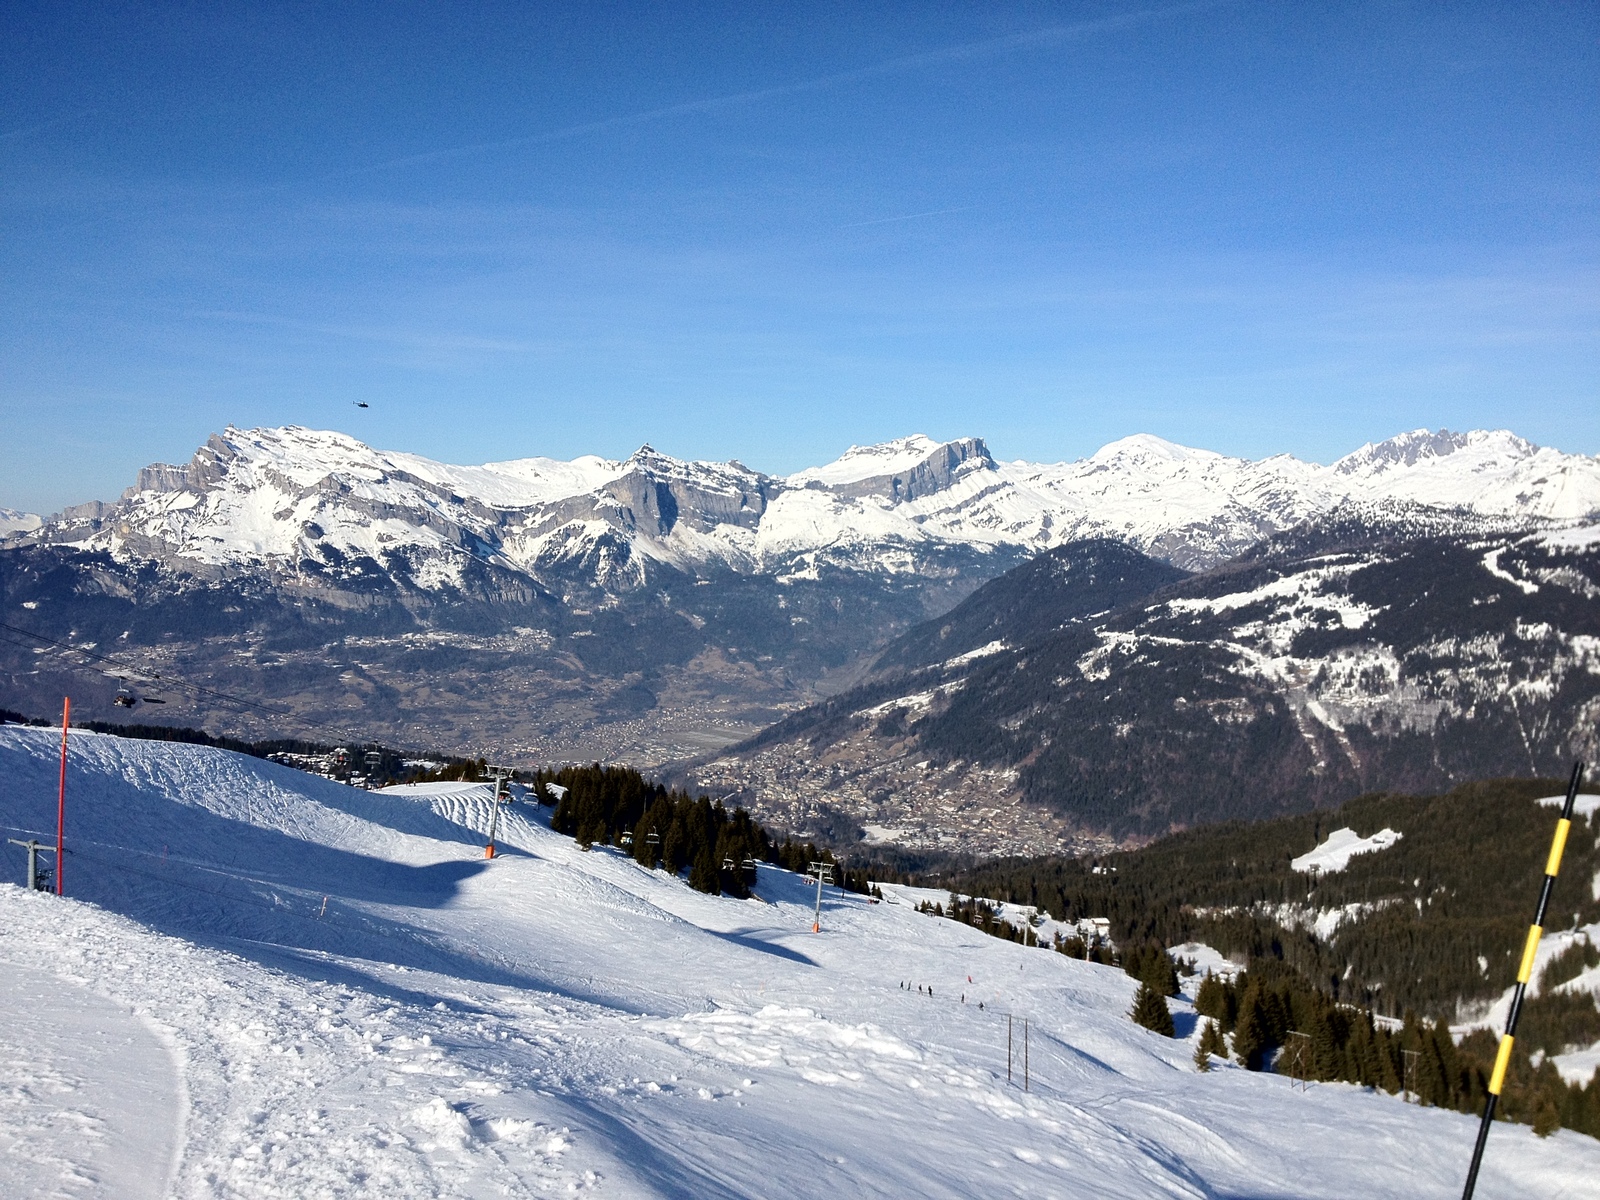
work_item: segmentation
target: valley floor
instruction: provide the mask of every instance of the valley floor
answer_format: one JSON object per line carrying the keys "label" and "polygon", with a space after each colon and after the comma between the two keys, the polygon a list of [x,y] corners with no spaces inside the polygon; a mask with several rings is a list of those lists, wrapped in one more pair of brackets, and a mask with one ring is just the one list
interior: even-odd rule
{"label": "valley floor", "polygon": [[[583,852],[520,806],[501,821],[501,856],[482,859],[486,791],[457,784],[366,794],[273,764],[209,749],[73,735],[66,899],[0,886],[0,1042],[11,1066],[0,1094],[0,1194],[46,1197],[476,1197],[584,1193],[625,1197],[1342,1197],[1456,1197],[1476,1121],[1341,1084],[1297,1090],[1288,1079],[1221,1066],[1204,1076],[1192,1067],[1193,1010],[1177,1001],[1178,1041],[1147,1033],[1126,1019],[1135,984],[1119,971],[989,938],[963,925],[828,890],[819,935],[810,931],[814,893],[792,875],[762,867],[755,900],[708,897],[605,849]],[[1478,1195],[1592,1196],[1600,1142],[1564,1131],[1542,1141],[1524,1127],[1497,1126]],[[0,821],[10,838],[53,830],[55,750],[47,730],[0,728]],[[21,854],[7,846],[5,877],[20,878]],[[1027,1019],[1027,1089],[1022,1074],[1022,1020]],[[1008,1017],[1017,1052],[1007,1081]]]}

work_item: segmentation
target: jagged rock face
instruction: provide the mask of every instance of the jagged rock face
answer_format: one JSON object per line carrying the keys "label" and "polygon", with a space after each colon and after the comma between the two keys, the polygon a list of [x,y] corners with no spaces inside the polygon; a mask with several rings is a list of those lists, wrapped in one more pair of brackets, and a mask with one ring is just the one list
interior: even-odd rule
{"label": "jagged rock face", "polygon": [[[696,769],[696,778],[725,789],[741,787],[754,807],[801,815],[819,800],[864,828],[895,829],[907,844],[989,851],[992,832],[959,824],[962,811],[1016,804],[1059,817],[1059,828],[1029,848],[1042,853],[1094,834],[1137,839],[1196,824],[1339,803],[1367,790],[1432,791],[1477,777],[1565,774],[1574,759],[1600,755],[1600,525],[1544,532],[1442,531],[1440,519],[1372,524],[1347,513],[1337,520],[1303,527],[1210,572],[1164,582],[1108,613],[1090,614],[1084,587],[1049,587],[1106,556],[1101,543],[1066,547],[992,582],[946,616],[910,631],[886,650],[871,681],[800,713]],[[1109,582],[1138,586],[1142,574],[1126,548]]]}
{"label": "jagged rock face", "polygon": [[925,456],[905,469],[836,484],[830,490],[836,495],[849,498],[866,497],[880,498],[898,504],[926,498],[949,488],[962,476],[976,469],[997,473],[999,469],[981,438],[966,438],[932,447]]}
{"label": "jagged rock face", "polygon": [[[184,466],[151,465],[117,502],[82,504],[44,522],[20,514],[0,530],[0,595],[12,616],[51,636],[110,639],[168,665],[289,699],[307,721],[350,715],[374,733],[417,741],[416,729],[447,731],[548,756],[622,755],[647,764],[738,735],[853,680],[885,642],[1035,554],[1087,538],[1108,538],[1166,561],[1165,571],[1212,568],[1260,541],[1341,512],[1357,525],[1407,514],[1442,533],[1513,528],[1573,517],[1600,505],[1600,463],[1496,433],[1402,435],[1323,468],[1283,456],[1251,463],[1139,435],[1077,462],[1052,465],[998,462],[978,437],[942,443],[920,436],[849,451],[834,463],[777,479],[736,463],[683,462],[646,446],[625,460],[532,458],[469,468],[372,448],[344,435],[292,428],[219,433]],[[76,675],[42,679],[20,649],[9,660],[11,707],[34,706]],[[642,686],[662,700],[622,732],[611,695]],[[488,675],[522,707],[478,709],[473,679]],[[196,708],[189,720],[222,720]],[[665,717],[679,695],[689,707]],[[661,734],[664,721],[690,732]]]}

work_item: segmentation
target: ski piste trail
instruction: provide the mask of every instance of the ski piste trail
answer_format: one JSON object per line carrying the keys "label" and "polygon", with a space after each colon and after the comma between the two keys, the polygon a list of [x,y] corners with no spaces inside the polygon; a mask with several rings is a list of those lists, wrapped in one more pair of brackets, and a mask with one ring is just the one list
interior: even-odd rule
{"label": "ski piste trail", "polygon": [[[810,931],[815,889],[791,874],[762,866],[754,900],[709,897],[604,847],[584,852],[523,803],[501,814],[496,859],[482,858],[490,795],[483,785],[444,784],[369,793],[225,750],[73,732],[69,745],[66,898],[0,885],[0,1040],[9,1066],[0,1094],[0,1194],[9,1197],[495,1197],[585,1193],[622,1197],[1336,1197],[1457,1197],[1477,1120],[1339,1083],[1311,1086],[1222,1064],[1202,1076],[1190,1062],[1197,1030],[1191,1005],[1173,1000],[1179,1039],[1162,1039],[1126,1019],[1137,984],[1120,971],[1009,943],[913,909],[910,894],[877,904],[827,889],[820,935]],[[1600,1142],[1565,1130],[1540,1140],[1525,1126],[1494,1127],[1478,1196],[1594,1197]],[[0,726],[0,818],[8,837],[53,836],[60,733]],[[23,853],[6,846],[5,878],[21,879]],[[1021,1023],[1028,1020],[1028,1090],[1024,1090]],[[1016,1049],[1007,1081],[1007,1017]]]}

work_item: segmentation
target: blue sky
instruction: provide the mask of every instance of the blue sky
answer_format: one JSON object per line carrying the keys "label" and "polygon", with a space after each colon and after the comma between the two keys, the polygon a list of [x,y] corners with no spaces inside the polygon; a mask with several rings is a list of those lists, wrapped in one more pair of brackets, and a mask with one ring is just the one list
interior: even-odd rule
{"label": "blue sky", "polygon": [[1001,457],[1072,459],[1133,431],[1253,457],[1283,451],[1322,461],[1410,427],[1505,427],[1568,451],[1600,452],[1600,8],[1589,4],[1284,3],[564,4],[69,4],[0,6],[0,504],[42,511],[119,492],[145,461],[180,460],[223,425],[302,423],[453,461],[658,449],[785,472],[902,433],[983,434]]}

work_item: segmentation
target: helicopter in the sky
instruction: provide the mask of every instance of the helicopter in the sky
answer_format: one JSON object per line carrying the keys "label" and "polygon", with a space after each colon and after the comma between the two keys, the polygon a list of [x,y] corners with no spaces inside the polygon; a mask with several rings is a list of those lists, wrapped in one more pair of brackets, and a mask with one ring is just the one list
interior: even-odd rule
{"label": "helicopter in the sky", "polygon": [[367,409],[371,406],[366,402],[358,402],[353,402],[357,408]]}

